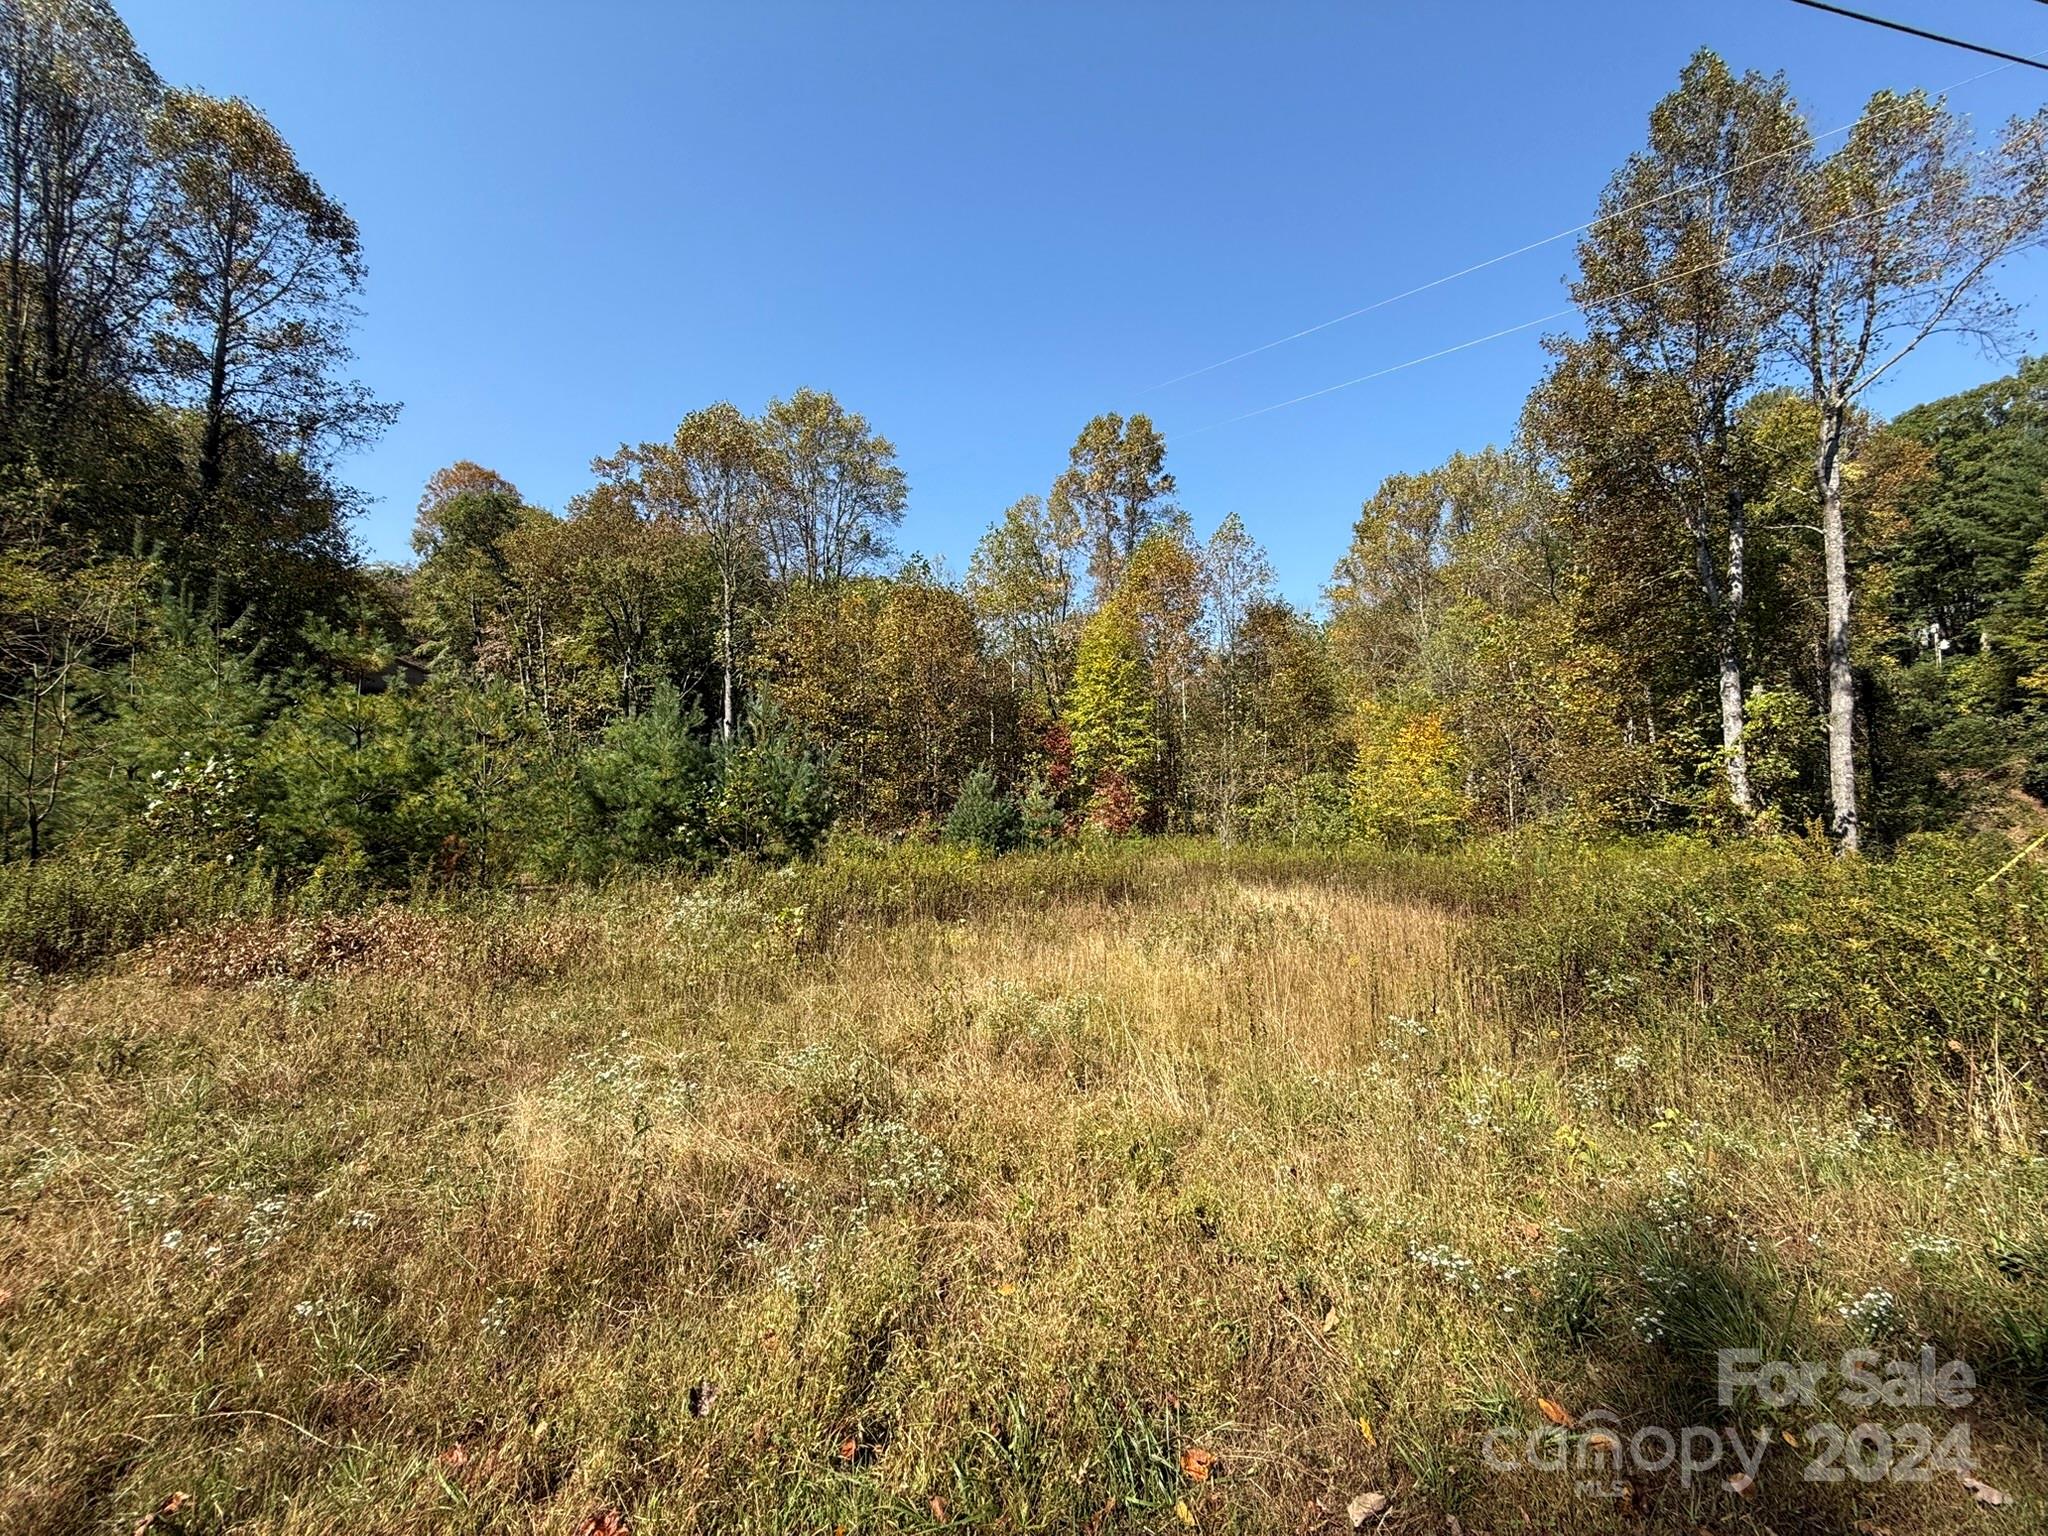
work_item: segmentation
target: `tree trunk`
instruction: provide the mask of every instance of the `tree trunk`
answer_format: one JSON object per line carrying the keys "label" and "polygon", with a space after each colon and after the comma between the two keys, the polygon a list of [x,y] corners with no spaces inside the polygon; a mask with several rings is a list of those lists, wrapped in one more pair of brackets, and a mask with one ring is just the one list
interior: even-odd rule
{"label": "tree trunk", "polygon": [[209,501],[218,490],[224,477],[224,443],[226,424],[226,393],[228,352],[231,332],[229,300],[225,288],[218,313],[210,361],[208,387],[198,468],[202,493]]}
{"label": "tree trunk", "polygon": [[1842,853],[1857,853],[1860,843],[1854,751],[1855,686],[1850,653],[1851,627],[1851,596],[1846,553],[1846,535],[1841,490],[1841,455],[1847,415],[1846,402],[1830,402],[1823,407],[1817,477],[1821,505],[1827,615],[1826,628],[1828,763],[1832,829]]}
{"label": "tree trunk", "polygon": [[1725,589],[1718,574],[1706,520],[1700,516],[1692,519],[1698,581],[1715,629],[1719,707],[1725,767],[1731,801],[1745,819],[1753,813],[1753,801],[1747,772],[1744,703],[1737,613],[1742,589],[1743,534],[1739,523],[1730,522],[1730,578]]}
{"label": "tree trunk", "polygon": [[729,743],[732,738],[734,725],[734,613],[734,582],[729,572],[721,575],[722,619],[721,649],[722,655],[722,708],[721,731],[722,739]]}

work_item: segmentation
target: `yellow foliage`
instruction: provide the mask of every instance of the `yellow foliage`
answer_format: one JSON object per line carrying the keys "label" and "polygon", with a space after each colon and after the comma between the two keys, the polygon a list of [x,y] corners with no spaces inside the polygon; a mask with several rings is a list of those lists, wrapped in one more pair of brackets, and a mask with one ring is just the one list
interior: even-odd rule
{"label": "yellow foliage", "polygon": [[1460,746],[1441,714],[1433,709],[1408,709],[1370,701],[1361,707],[1357,728],[1358,752],[1351,780],[1353,815],[1362,834],[1371,839],[1404,846],[1438,846],[1453,839],[1464,829],[1469,805],[1463,788]]}

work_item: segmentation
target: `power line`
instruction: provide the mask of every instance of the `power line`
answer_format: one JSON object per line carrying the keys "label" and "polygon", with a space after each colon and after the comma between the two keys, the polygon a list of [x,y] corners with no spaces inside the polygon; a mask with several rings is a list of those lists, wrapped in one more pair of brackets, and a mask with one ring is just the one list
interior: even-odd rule
{"label": "power line", "polygon": [[1865,23],[1918,38],[1943,44],[2015,64],[2048,70],[2048,64],[2033,58],[2008,52],[1835,5],[1823,0],[1791,0],[1794,4]]}
{"label": "power line", "polygon": [[[1570,316],[1586,306],[1575,305],[1291,398],[1194,429],[1189,435],[1199,435],[1316,399]],[[1591,301],[1595,304],[1606,304],[1644,293],[1663,285],[1719,269],[1744,258],[1764,255],[1790,244],[1819,239],[1852,222],[1892,211],[1907,199],[1901,199],[1872,210],[1858,210],[1816,231],[1788,235],[1755,250],[1740,251],[1682,272],[1666,274],[1641,285]]]}
{"label": "power line", "polygon": [[[1196,378],[1373,312],[1586,231],[1609,219],[1623,218],[1796,151],[1796,147],[1759,156],[1710,177],[1706,177],[1509,250],[1405,290],[1171,378],[1149,388],[1156,391]],[[2011,64],[2003,64],[1942,88],[1942,96],[2002,72]],[[1856,125],[1852,121],[1814,136],[1811,143],[1818,144],[1850,131]],[[2038,58],[2018,61],[2048,69]]]}

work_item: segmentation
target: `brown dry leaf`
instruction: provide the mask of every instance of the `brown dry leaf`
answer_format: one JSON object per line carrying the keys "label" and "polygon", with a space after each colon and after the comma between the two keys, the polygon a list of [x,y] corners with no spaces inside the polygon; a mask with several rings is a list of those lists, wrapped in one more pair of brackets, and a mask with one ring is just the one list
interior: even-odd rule
{"label": "brown dry leaf", "polygon": [[458,1442],[450,1445],[437,1456],[437,1463],[447,1470],[460,1470],[468,1464],[469,1456],[465,1446]]}
{"label": "brown dry leaf", "polygon": [[1358,1495],[1349,1502],[1347,1513],[1352,1529],[1357,1530],[1362,1529],[1370,1522],[1386,1514],[1391,1504],[1389,1496],[1381,1492],[1369,1491]]}
{"label": "brown dry leaf", "polygon": [[1332,1333],[1337,1326],[1339,1319],[1339,1312],[1337,1307],[1333,1305],[1327,1311],[1321,1323],[1321,1331],[1325,1334]]}
{"label": "brown dry leaf", "polygon": [[1737,1471],[1724,1480],[1724,1486],[1738,1496],[1746,1497],[1754,1488],[1754,1478],[1746,1472]]}
{"label": "brown dry leaf", "polygon": [[853,1437],[848,1437],[840,1443],[838,1450],[838,1456],[841,1461],[851,1462],[856,1458],[859,1448],[857,1440]]}
{"label": "brown dry leaf", "polygon": [[157,1522],[163,1517],[178,1514],[190,1501],[190,1494],[179,1491],[171,1494],[162,1505],[143,1519],[135,1528],[134,1536],[142,1536],[156,1526]]}
{"label": "brown dry leaf", "polygon": [[1543,1229],[1536,1222],[1524,1221],[1517,1224],[1517,1229],[1522,1237],[1531,1242],[1541,1241],[1543,1237]]}
{"label": "brown dry leaf", "polygon": [[1087,1536],[1098,1536],[1104,1521],[1116,1510],[1118,1499],[1112,1495],[1105,1503],[1091,1518],[1086,1528]]}
{"label": "brown dry leaf", "polygon": [[1199,1483],[1208,1481],[1218,1462],[1217,1454],[1202,1447],[1190,1447],[1183,1452],[1180,1463],[1182,1473],[1190,1481]]}
{"label": "brown dry leaf", "polygon": [[1988,1506],[2001,1506],[2009,1502],[2009,1496],[2002,1491],[1988,1484],[1968,1473],[1959,1473],[1959,1478],[1962,1485],[1977,1501]]}
{"label": "brown dry leaf", "polygon": [[630,1536],[631,1527],[623,1514],[616,1509],[608,1507],[586,1515],[575,1529],[574,1536]]}
{"label": "brown dry leaf", "polygon": [[929,1508],[934,1520],[941,1524],[949,1523],[949,1515],[947,1506],[941,1496],[933,1495],[929,1502]]}
{"label": "brown dry leaf", "polygon": [[1555,1401],[1539,1396],[1536,1400],[1536,1405],[1542,1416],[1552,1424],[1559,1427],[1570,1427],[1574,1422],[1573,1416]]}
{"label": "brown dry leaf", "polygon": [[1589,1448],[1618,1455],[1621,1449],[1621,1441],[1615,1436],[1603,1431],[1596,1431],[1587,1434],[1586,1441]]}

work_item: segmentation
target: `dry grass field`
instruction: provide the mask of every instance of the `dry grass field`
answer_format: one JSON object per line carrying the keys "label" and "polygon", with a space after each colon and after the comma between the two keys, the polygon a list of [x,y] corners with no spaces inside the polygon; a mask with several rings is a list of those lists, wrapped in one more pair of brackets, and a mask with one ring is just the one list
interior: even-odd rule
{"label": "dry grass field", "polygon": [[[2030,1099],[2009,1077],[1910,1126],[1830,1078],[1672,1026],[1620,1044],[1558,1009],[1509,1002],[1474,938],[1475,911],[1404,869],[1164,849],[1129,855],[1106,877],[1057,875],[1057,857],[966,867],[943,904],[878,862],[827,904],[802,872],[527,898],[521,905],[257,920],[180,934],[72,977],[13,977],[0,1047],[0,1525],[19,1532],[860,1532],[911,1531],[2022,1532],[2048,1519],[2048,1428],[2043,1419],[2048,1173]],[[1967,1408],[1932,1410],[1939,1434],[1967,1425],[1969,1474],[1874,1478],[1804,1479],[1831,1422],[1930,1420],[1926,1408],[1716,1402],[1716,1349],[1828,1361],[1853,1345],[1912,1355],[1924,1339],[1968,1359],[1980,1384]],[[1697,1474],[1490,1468],[1484,1441],[1577,1449],[1610,1427],[1735,1428],[1770,1445],[1752,1488],[1727,1463]]]}

